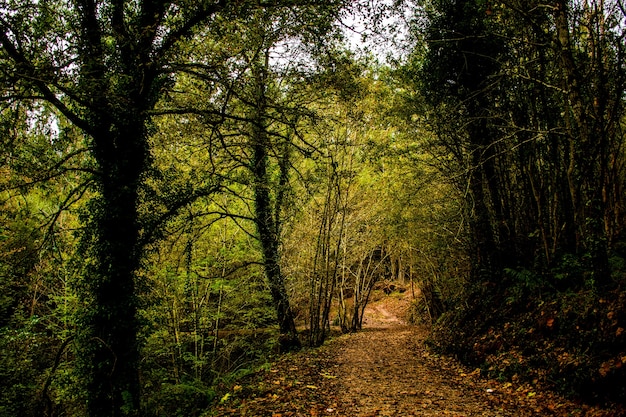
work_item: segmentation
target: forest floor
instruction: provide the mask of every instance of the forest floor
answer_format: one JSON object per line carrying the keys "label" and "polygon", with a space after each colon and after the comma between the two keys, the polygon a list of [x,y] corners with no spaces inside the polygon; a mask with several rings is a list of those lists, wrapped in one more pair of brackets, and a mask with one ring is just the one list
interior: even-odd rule
{"label": "forest floor", "polygon": [[594,407],[565,399],[549,391],[543,391],[530,385],[503,382],[482,378],[479,371],[466,368],[454,359],[433,353],[424,343],[429,330],[422,326],[408,326],[402,319],[410,296],[393,295],[380,297],[367,308],[363,331],[333,338],[321,347],[283,356],[273,363],[269,369],[257,373],[234,385],[209,416],[271,416],[276,417],[299,416],[448,416],[456,417],[485,416],[501,417],[554,416],[616,417],[626,415],[624,410]]}

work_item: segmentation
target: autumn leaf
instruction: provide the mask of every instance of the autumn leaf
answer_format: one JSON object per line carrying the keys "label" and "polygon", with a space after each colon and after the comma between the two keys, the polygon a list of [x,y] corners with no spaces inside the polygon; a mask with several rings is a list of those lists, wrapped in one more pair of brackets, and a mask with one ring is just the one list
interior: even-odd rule
{"label": "autumn leaf", "polygon": [[608,361],[603,363],[598,371],[602,377],[606,377],[610,371],[612,366],[612,361]]}

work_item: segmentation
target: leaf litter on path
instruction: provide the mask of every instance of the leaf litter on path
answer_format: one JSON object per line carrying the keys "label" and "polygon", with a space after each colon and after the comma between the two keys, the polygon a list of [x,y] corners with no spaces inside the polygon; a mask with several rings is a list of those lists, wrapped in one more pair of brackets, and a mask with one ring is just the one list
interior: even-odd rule
{"label": "leaf litter on path", "polygon": [[337,337],[318,349],[311,349],[281,357],[269,370],[259,373],[245,383],[238,382],[237,390],[231,390],[229,398],[207,415],[216,416],[338,416],[349,417],[392,416],[509,417],[544,416],[617,417],[626,415],[624,409],[604,409],[569,401],[553,393],[523,384],[506,383],[480,378],[480,371],[466,368],[454,359],[432,353],[424,344],[428,331],[425,327],[404,325],[383,303],[370,306],[367,328],[361,332]]}

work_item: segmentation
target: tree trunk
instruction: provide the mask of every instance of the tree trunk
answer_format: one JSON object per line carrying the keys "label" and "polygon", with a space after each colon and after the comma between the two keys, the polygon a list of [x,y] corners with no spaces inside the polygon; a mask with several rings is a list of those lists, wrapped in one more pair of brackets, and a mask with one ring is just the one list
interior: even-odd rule
{"label": "tree trunk", "polygon": [[[556,38],[565,94],[565,118],[568,137],[570,143],[568,177],[574,217],[578,233],[576,244],[580,256],[584,250],[591,258],[591,266],[596,283],[604,285],[610,277],[606,234],[603,222],[606,211],[603,196],[607,167],[606,154],[608,156],[606,132],[602,125],[605,121],[600,116],[600,123],[594,121],[592,105],[588,103],[591,97],[585,100],[577,64],[574,57],[569,25],[568,6],[566,0],[557,0],[554,7],[556,31]],[[602,74],[603,68],[595,68],[596,73]],[[592,100],[596,103],[600,99],[596,97]]]}
{"label": "tree trunk", "polygon": [[[267,167],[267,156],[266,147],[258,141],[259,136],[253,147],[254,158],[253,172],[255,180],[255,218],[256,226],[262,248],[264,268],[276,312],[281,335],[281,351],[290,351],[301,346],[298,338],[293,315],[289,302],[284,281],[279,262],[279,238],[276,233],[277,228],[273,218],[270,197],[268,188]],[[265,135],[259,132],[260,136]]]}
{"label": "tree trunk", "polygon": [[486,203],[487,196],[485,191],[486,187],[484,176],[482,159],[477,151],[472,154],[473,164],[474,168],[470,172],[469,196],[468,207],[472,208],[469,216],[472,242],[471,256],[473,257],[472,262],[472,275],[475,282],[482,282],[492,280],[495,274],[500,273],[498,265],[501,260],[498,256],[497,251],[497,247],[489,214],[489,209]]}
{"label": "tree trunk", "polygon": [[139,414],[140,387],[138,371],[139,353],[137,338],[137,297],[135,289],[135,273],[140,263],[138,212],[137,207],[138,189],[147,160],[146,139],[142,120],[137,120],[135,124],[123,130],[124,136],[113,133],[95,136],[96,157],[102,172],[100,184],[100,196],[91,203],[91,220],[86,243],[90,246],[89,253],[93,261],[89,266],[83,284],[82,299],[85,311],[80,326],[78,362],[86,383],[88,399],[87,405],[90,416],[130,416]]}
{"label": "tree trunk", "polygon": [[270,191],[270,179],[268,173],[268,149],[271,145],[266,126],[267,99],[266,98],[268,58],[266,54],[263,62],[257,62],[253,64],[253,73],[255,84],[255,93],[256,107],[252,116],[253,124],[251,135],[252,160],[251,164],[254,192],[254,215],[256,227],[262,250],[265,273],[276,312],[280,331],[280,345],[281,351],[289,351],[299,348],[300,344],[281,269],[279,248],[280,242],[280,231],[277,207],[273,207]]}

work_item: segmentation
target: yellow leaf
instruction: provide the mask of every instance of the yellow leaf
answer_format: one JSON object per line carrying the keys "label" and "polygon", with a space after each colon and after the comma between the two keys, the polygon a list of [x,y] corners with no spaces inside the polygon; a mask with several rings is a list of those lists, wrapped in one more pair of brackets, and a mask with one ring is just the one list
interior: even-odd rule
{"label": "yellow leaf", "polygon": [[314,385],[306,385],[306,388],[311,389],[318,389],[318,387]]}
{"label": "yellow leaf", "polygon": [[529,397],[533,397],[537,394],[534,392],[530,392],[526,395]]}

